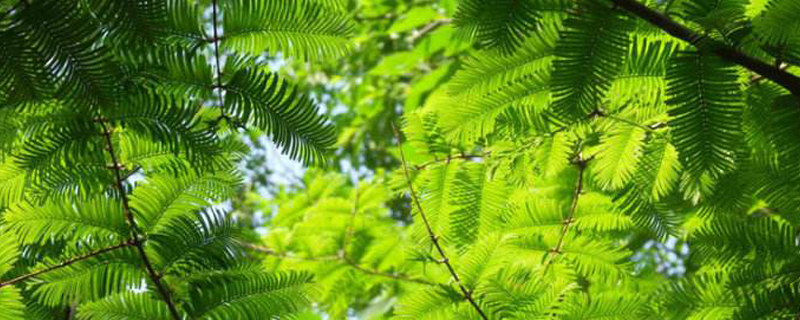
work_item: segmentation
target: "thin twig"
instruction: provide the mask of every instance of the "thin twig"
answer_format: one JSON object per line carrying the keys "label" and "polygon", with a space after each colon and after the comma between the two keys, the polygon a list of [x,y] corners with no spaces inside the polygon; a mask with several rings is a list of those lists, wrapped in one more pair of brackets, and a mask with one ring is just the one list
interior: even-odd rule
{"label": "thin twig", "polygon": [[413,186],[409,171],[400,142],[401,137],[397,127],[393,125],[393,129],[398,141],[398,147],[405,177],[408,185],[412,201],[417,208],[420,216],[425,226],[432,243],[436,248],[442,260],[440,261],[445,264],[453,279],[456,283],[465,297],[483,319],[488,320],[488,318],[473,298],[471,291],[465,287],[455,270],[445,252],[442,246],[439,242],[439,238],[433,231],[420,203]]}
{"label": "thin twig", "polygon": [[409,39],[410,42],[413,43],[439,27],[447,24],[451,22],[451,19],[439,19],[431,22],[421,28],[417,31],[413,33]]}
{"label": "thin twig", "polygon": [[347,252],[347,248],[352,237],[353,236],[355,219],[357,215],[358,211],[359,201],[359,196],[358,183],[354,187],[354,197],[355,197],[351,212],[350,222],[348,224],[343,241],[343,244],[341,254],[343,259],[348,260]]}
{"label": "thin twig", "polygon": [[368,269],[363,267],[349,258],[344,258],[343,260],[346,264],[355,269],[359,271],[370,275],[388,278],[395,280],[401,281],[405,281],[410,282],[432,286],[435,286],[439,284],[426,280],[412,277],[402,274],[390,273],[379,271],[380,270]]}
{"label": "thin twig", "polygon": [[429,166],[433,165],[438,163],[445,162],[449,163],[451,160],[460,159],[464,160],[479,159],[486,157],[490,155],[489,151],[479,154],[470,154],[448,155],[446,158],[440,159],[431,160],[421,164],[413,166],[413,170],[422,170]]}
{"label": "thin twig", "polygon": [[139,239],[140,234],[129,205],[129,200],[124,188],[124,181],[122,177],[121,171],[124,167],[118,160],[114,148],[111,136],[111,131],[108,127],[104,119],[100,119],[99,122],[101,124],[107,145],[107,151],[109,152],[112,162],[112,169],[115,175],[116,184],[123,207],[124,214],[127,220],[132,238],[135,239],[134,243],[146,269],[148,275],[167,305],[171,315],[176,320],[182,319],[173,302],[170,293],[160,281],[161,277],[155,271],[144,249],[143,244]]}
{"label": "thin twig", "polygon": [[289,255],[285,253],[279,252],[270,248],[242,241],[236,241],[236,243],[247,249],[279,258],[284,259],[289,259],[305,261],[318,262],[326,262],[340,260],[341,257],[336,255],[322,256],[311,257],[297,256]]}
{"label": "thin twig", "polygon": [[0,21],[2,21],[9,17],[12,13],[19,11],[19,6],[24,4],[27,7],[29,5],[27,1],[20,0],[12,6],[8,8],[9,9],[5,11],[1,17],[0,15]]}
{"label": "thin twig", "polygon": [[385,14],[377,16],[360,16],[356,15],[353,19],[353,20],[358,22],[374,20],[382,20],[391,19],[395,17],[396,16],[390,13]]}
{"label": "thin twig", "polygon": [[312,257],[292,256],[281,253],[266,247],[244,242],[239,242],[239,244],[248,249],[261,253],[283,259],[290,259],[317,262],[323,262],[340,261],[356,270],[370,275],[394,279],[400,281],[404,281],[434,286],[439,284],[427,280],[416,278],[403,274],[389,273],[363,267],[350,259],[346,259],[339,255],[335,255],[318,257]]}
{"label": "thin twig", "polygon": [[[739,65],[758,74],[763,77],[769,79],[787,89],[796,97],[800,97],[800,77],[766,63],[743,53],[734,47],[718,41],[713,41],[709,46],[711,52],[721,58],[728,61]],[[697,47],[701,45],[701,40],[704,40],[705,36],[697,33],[662,14],[635,0],[611,0],[616,6],[648,22],[675,37],[683,40]]]}
{"label": "thin twig", "polygon": [[122,243],[90,252],[82,255],[76,256],[52,266],[23,275],[17,277],[0,283],[0,288],[41,275],[45,273],[59,269],[80,261],[92,258],[101,254],[130,246],[135,245],[135,242],[132,238]]}
{"label": "thin twig", "polygon": [[129,172],[124,176],[123,176],[122,180],[124,181],[126,180],[141,170],[143,168],[140,166],[136,166],[134,169]]}
{"label": "thin twig", "polygon": [[650,132],[657,132],[661,128],[665,127],[665,123],[658,123],[650,126],[637,123],[633,121],[613,115],[603,115],[600,117],[608,118],[608,119],[627,124],[644,130]]}
{"label": "thin twig", "polygon": [[578,175],[573,193],[570,207],[566,217],[562,223],[562,229],[557,243],[555,247],[549,251],[549,253],[544,264],[543,273],[546,273],[549,267],[552,263],[555,257],[560,254],[564,244],[564,241],[569,230],[569,226],[574,223],[574,217],[577,207],[579,198],[583,190],[584,184],[583,186],[584,173],[588,159],[583,159],[580,152],[578,152],[577,158],[574,163],[578,168]]}

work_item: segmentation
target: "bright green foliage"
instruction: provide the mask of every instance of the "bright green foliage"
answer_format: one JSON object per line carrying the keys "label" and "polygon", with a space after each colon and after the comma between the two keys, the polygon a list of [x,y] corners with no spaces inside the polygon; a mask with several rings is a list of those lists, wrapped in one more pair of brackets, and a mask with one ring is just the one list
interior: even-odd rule
{"label": "bright green foliage", "polygon": [[325,164],[325,155],[335,141],[332,126],[310,97],[282,76],[269,70],[270,55],[318,61],[347,53],[353,23],[333,1],[185,1],[35,0],[1,4],[0,118],[3,126],[0,144],[0,318],[5,319],[96,319],[245,319],[282,318],[309,308],[312,274],[304,272],[276,272],[260,266],[242,245],[247,235],[223,208],[244,180],[236,166],[250,149],[240,138],[240,131],[264,132],[289,156],[302,162]]}
{"label": "bright green foliage", "polygon": [[666,102],[675,106],[670,112],[672,119],[670,125],[675,127],[673,141],[680,155],[688,155],[682,159],[686,170],[696,175],[707,174],[717,175],[728,171],[734,167],[735,150],[741,124],[741,100],[737,80],[736,70],[716,57],[695,52],[677,53],[670,66],[667,76],[670,100]]}
{"label": "bright green foliage", "polygon": [[[765,76],[777,71],[798,82],[797,52],[796,1],[643,1],[644,9],[661,13],[693,35],[689,42],[665,32],[671,26],[650,24],[625,1],[461,1],[453,11],[446,0],[434,5],[446,15],[438,23],[454,23],[457,35],[474,44],[451,60],[452,48],[411,65],[431,72],[420,79],[397,55],[421,48],[413,41],[375,68],[396,68],[412,79],[411,91],[404,95],[401,145],[395,156],[402,152],[409,171],[407,182],[401,165],[376,166],[372,182],[359,181],[358,188],[336,182],[331,173],[309,172],[301,190],[283,192],[268,203],[277,210],[263,245],[271,250],[264,263],[288,270],[304,265],[317,274],[343,277],[321,282],[320,310],[333,318],[343,318],[344,308],[364,319],[482,319],[536,319],[790,319],[798,317],[797,243],[800,167],[798,118],[800,103],[786,85],[771,82]],[[387,184],[384,209],[369,213],[374,221],[362,223],[356,194],[366,188],[382,189]],[[726,52],[726,47],[770,65],[770,71],[756,72]],[[413,222],[385,229],[380,222],[397,216],[397,210],[409,210]],[[357,252],[390,251],[391,264],[359,258]],[[342,101],[372,101],[372,92],[355,86]],[[381,124],[385,117],[362,118],[345,123],[350,126]],[[668,261],[679,262],[680,272],[669,272]],[[429,5],[419,3],[407,12],[423,12]],[[411,23],[418,31],[438,24]],[[360,156],[359,149],[343,148],[344,154]],[[352,132],[343,132],[339,141],[352,139]],[[349,212],[355,218],[330,221]],[[672,259],[653,261],[653,253]],[[370,51],[356,48],[356,54],[370,55]],[[355,66],[370,59],[350,61]]]}
{"label": "bright green foliage", "polygon": [[346,36],[351,32],[352,24],[347,17],[324,1],[309,0],[291,1],[257,0],[232,0],[223,2],[222,26],[224,31],[222,45],[240,52],[256,56],[266,51],[273,55],[279,52],[289,56],[294,56],[302,58],[319,59],[343,55],[349,51],[350,44]]}
{"label": "bright green foliage", "polygon": [[631,22],[622,12],[608,9],[594,1],[580,2],[585,11],[567,18],[555,49],[557,57],[554,61],[552,88],[554,101],[553,111],[566,121],[581,117],[602,106],[601,100],[610,87],[613,79],[622,69],[624,55],[629,44],[628,32],[631,27]]}
{"label": "bright green foliage", "polygon": [[[0,2],[0,179],[0,320],[10,319],[155,319],[796,319],[800,313],[800,238],[800,68],[800,0],[578,0],[443,0],[439,1],[269,0],[112,1],[108,0],[29,0]],[[296,185],[273,187],[267,196],[238,165],[262,132],[291,157],[306,164],[331,162],[344,172],[311,169]],[[239,216],[264,227],[249,231]]]}

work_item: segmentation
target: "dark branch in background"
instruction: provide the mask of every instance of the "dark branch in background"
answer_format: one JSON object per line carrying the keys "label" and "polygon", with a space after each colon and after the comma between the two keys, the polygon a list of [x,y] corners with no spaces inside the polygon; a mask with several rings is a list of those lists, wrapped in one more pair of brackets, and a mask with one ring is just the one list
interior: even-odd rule
{"label": "dark branch in background", "polygon": [[427,280],[416,278],[403,274],[389,273],[363,267],[350,259],[345,258],[340,255],[334,256],[310,257],[292,256],[278,252],[269,248],[249,243],[242,242],[238,242],[239,244],[248,249],[282,259],[293,259],[305,261],[320,262],[340,261],[356,270],[370,275],[393,279],[399,281],[404,281],[433,286],[438,284]]}
{"label": "dark branch in background", "polygon": [[170,293],[160,281],[161,277],[155,271],[145,251],[142,243],[139,239],[139,231],[130,208],[128,198],[124,188],[124,180],[121,171],[124,167],[120,163],[117,158],[115,153],[111,136],[112,131],[108,127],[105,119],[99,119],[107,145],[107,150],[112,161],[112,170],[114,171],[116,182],[116,186],[122,203],[125,216],[129,226],[131,235],[134,240],[134,244],[142,260],[150,279],[154,284],[167,305],[171,315],[176,320],[182,319],[173,302]]}
{"label": "dark branch in background", "polygon": [[[750,79],[750,85],[756,85],[760,83],[764,78],[763,76],[759,74],[754,74]],[[790,64],[782,63],[778,66],[778,69],[783,70],[784,70],[788,69],[789,65]]]}
{"label": "dark branch in background", "polygon": [[[785,88],[800,99],[800,77],[794,75],[786,71],[749,56],[743,53],[734,47],[717,41],[712,41],[710,45],[710,51],[723,59],[737,64],[756,73],[762,77],[771,80]],[[704,35],[699,34],[680,24],[672,20],[668,17],[634,0],[610,0],[617,6],[625,10],[638,17],[647,21],[671,35],[698,47],[701,41],[707,40]]]}
{"label": "dark branch in background", "polygon": [[557,244],[549,253],[544,264],[543,273],[546,273],[549,267],[557,255],[560,254],[563,247],[565,238],[569,230],[569,226],[574,223],[574,217],[577,207],[579,198],[583,190],[583,178],[588,159],[583,159],[580,150],[573,162],[578,168],[578,175],[572,197],[572,199],[567,216],[562,223],[562,229]]}
{"label": "dark branch in background", "polygon": [[405,177],[406,178],[413,204],[417,207],[420,216],[425,226],[432,243],[436,248],[442,260],[440,261],[445,264],[452,277],[460,289],[464,296],[484,320],[488,320],[488,318],[473,298],[471,290],[467,289],[461,281],[459,277],[447,256],[443,248],[439,242],[439,238],[434,232],[425,214],[414,189],[412,181],[409,172],[408,166],[405,159],[401,144],[401,139],[400,134],[396,126],[393,126],[393,130],[398,140],[398,147]]}
{"label": "dark branch in background", "polygon": [[427,34],[433,31],[439,27],[447,24],[451,22],[451,19],[439,19],[431,22],[427,24],[414,33],[412,35],[409,39],[410,42],[413,43],[425,36]]}
{"label": "dark branch in background", "polygon": [[14,278],[0,283],[0,288],[41,275],[45,273],[59,269],[80,261],[92,258],[101,254],[130,246],[135,245],[136,241],[131,239],[119,244],[104,248],[71,258],[55,265]]}

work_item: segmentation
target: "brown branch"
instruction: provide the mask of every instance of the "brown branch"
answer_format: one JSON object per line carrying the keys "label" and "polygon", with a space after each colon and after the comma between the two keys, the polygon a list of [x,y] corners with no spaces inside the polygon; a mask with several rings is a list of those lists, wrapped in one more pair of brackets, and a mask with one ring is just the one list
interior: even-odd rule
{"label": "brown branch", "polygon": [[181,320],[182,318],[176,308],[167,289],[160,281],[161,277],[155,271],[144,249],[143,244],[139,239],[139,231],[129,205],[129,200],[124,188],[124,180],[121,171],[124,167],[118,160],[114,148],[111,136],[111,131],[108,127],[104,119],[99,119],[99,123],[101,124],[107,145],[107,149],[112,161],[112,165],[111,169],[115,173],[116,184],[123,207],[124,214],[127,220],[132,238],[135,239],[134,243],[146,269],[148,275],[167,305],[171,315],[176,320]]}
{"label": "brown branch", "polygon": [[451,19],[439,19],[431,22],[427,24],[411,35],[409,39],[410,42],[413,43],[420,39],[429,33],[433,31],[439,27],[447,24],[451,22]]}
{"label": "brown branch", "polygon": [[[765,78],[763,76],[759,74],[754,74],[750,79],[750,86],[757,85]],[[778,69],[783,70],[785,70],[789,68],[789,64],[783,63],[781,63],[778,67]]]}
{"label": "brown branch", "polygon": [[33,278],[48,272],[69,266],[71,264],[97,256],[101,254],[130,246],[135,245],[135,240],[131,239],[119,244],[104,248],[71,258],[52,266],[23,275],[17,277],[0,283],[0,288]]}
{"label": "brown branch", "polygon": [[141,170],[142,168],[141,166],[137,166],[129,172],[124,176],[123,176],[122,180],[124,181],[126,180]]}
{"label": "brown branch", "polygon": [[398,148],[400,155],[404,173],[409,189],[413,204],[417,207],[420,216],[425,226],[431,241],[437,250],[442,259],[441,262],[445,264],[453,279],[456,283],[467,300],[484,320],[488,320],[488,318],[474,299],[472,295],[472,291],[468,290],[462,282],[451,263],[439,241],[439,237],[433,231],[420,203],[413,186],[409,171],[400,142],[401,137],[397,127],[393,125],[393,129],[398,141]]}
{"label": "brown branch", "polygon": [[583,186],[584,173],[588,159],[583,159],[579,150],[577,158],[574,163],[578,168],[578,175],[573,193],[570,207],[566,217],[562,223],[562,229],[556,246],[550,250],[545,262],[544,265],[543,273],[546,273],[549,267],[552,263],[555,257],[560,254],[564,244],[564,241],[569,230],[569,226],[575,222],[574,217],[577,207],[579,198],[583,190],[584,184]]}
{"label": "brown branch", "polygon": [[705,37],[674,21],[668,17],[642,4],[635,0],[611,0],[617,7],[621,8],[642,19],[647,21],[671,35],[698,47],[701,41],[711,41],[709,47],[711,52],[723,59],[734,63],[754,72],[762,77],[769,79],[787,89],[795,96],[800,97],[800,77],[794,75],[743,53],[734,47],[721,42],[708,39],[704,39]]}

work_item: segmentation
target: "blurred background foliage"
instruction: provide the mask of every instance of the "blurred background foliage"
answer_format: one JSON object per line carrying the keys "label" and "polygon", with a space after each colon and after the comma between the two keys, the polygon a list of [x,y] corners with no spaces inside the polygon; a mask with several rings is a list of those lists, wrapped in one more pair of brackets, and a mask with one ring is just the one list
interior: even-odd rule
{"label": "blurred background foliage", "polygon": [[[429,1],[392,1],[340,0],[346,12],[351,12],[356,25],[353,53],[336,61],[309,63],[293,59],[283,59],[279,54],[272,65],[278,72],[295,79],[297,84],[312,95],[336,125],[338,136],[335,149],[331,154],[327,170],[345,173],[350,184],[362,179],[370,180],[398,167],[397,142],[391,126],[401,124],[401,116],[422,106],[428,97],[452,76],[459,66],[462,54],[473,49],[471,42],[457,32],[451,21],[457,5],[457,0]],[[252,209],[260,199],[260,195],[275,195],[282,189],[294,190],[305,186],[305,170],[302,165],[280,154],[269,141],[260,137],[258,132],[253,131],[245,138],[254,149],[244,164],[250,178],[235,206],[241,218],[251,221]],[[392,217],[410,223],[408,198],[389,199]],[[266,216],[259,215],[255,225],[260,225],[261,218]],[[408,156],[425,156],[410,152]]]}

